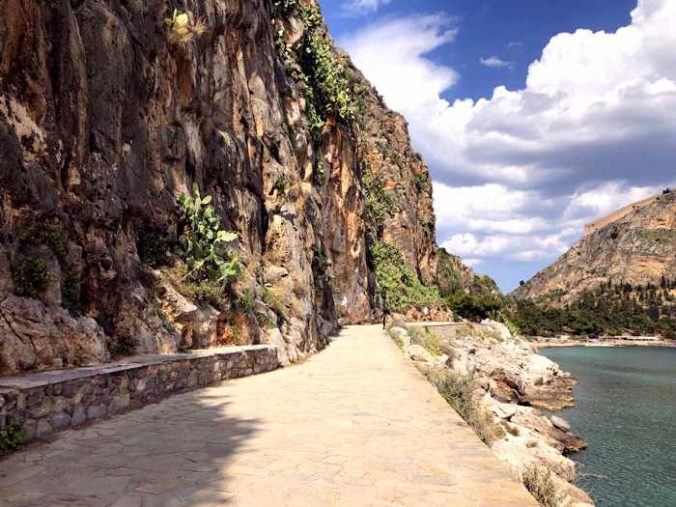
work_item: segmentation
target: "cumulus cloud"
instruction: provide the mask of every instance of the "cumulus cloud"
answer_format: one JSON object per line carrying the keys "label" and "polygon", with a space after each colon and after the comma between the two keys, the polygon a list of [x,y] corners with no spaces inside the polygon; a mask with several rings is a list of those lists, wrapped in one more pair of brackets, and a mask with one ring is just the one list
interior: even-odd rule
{"label": "cumulus cloud", "polygon": [[[435,179],[435,205],[439,220],[439,241],[453,251],[480,261],[505,258],[527,261],[549,262],[577,239],[584,223],[673,183],[676,164],[676,27],[676,0],[640,0],[631,14],[631,23],[611,33],[583,30],[555,35],[543,50],[541,57],[530,65],[524,89],[512,90],[500,85],[489,98],[446,100],[460,76],[455,69],[434,62],[428,54],[452,43],[458,30],[449,18],[440,14],[390,19],[371,25],[342,41],[356,64],[377,87],[389,105],[407,115],[415,147],[423,153]],[[499,66],[498,59],[485,58],[481,64]]]}
{"label": "cumulus cloud", "polygon": [[360,14],[377,11],[381,6],[389,4],[392,0],[352,0],[345,3],[344,9],[347,13],[352,14]]}
{"label": "cumulus cloud", "polygon": [[488,57],[483,57],[479,59],[480,64],[487,67],[496,69],[505,68],[510,68],[514,65],[512,62],[504,60],[499,57],[495,56],[490,56]]}

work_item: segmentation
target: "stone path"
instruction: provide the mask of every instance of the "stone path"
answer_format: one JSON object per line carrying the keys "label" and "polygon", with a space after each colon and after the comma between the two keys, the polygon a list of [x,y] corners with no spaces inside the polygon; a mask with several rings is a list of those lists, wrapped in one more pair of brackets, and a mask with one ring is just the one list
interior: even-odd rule
{"label": "stone path", "polygon": [[260,376],[225,382],[221,385],[172,397],[161,403],[93,425],[85,430],[61,432],[52,442],[31,447],[0,462],[0,504],[7,507],[58,506],[270,506],[477,506],[523,507],[537,504],[454,412],[377,326],[350,327],[325,351],[300,365]]}

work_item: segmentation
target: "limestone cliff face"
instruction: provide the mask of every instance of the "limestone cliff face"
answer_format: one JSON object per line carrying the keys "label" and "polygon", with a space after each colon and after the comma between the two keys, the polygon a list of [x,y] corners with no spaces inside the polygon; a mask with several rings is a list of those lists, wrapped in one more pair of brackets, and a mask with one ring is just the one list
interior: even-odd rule
{"label": "limestone cliff face", "polygon": [[[380,309],[368,246],[374,240],[397,243],[409,267],[424,281],[432,281],[436,268],[431,187],[426,167],[410,146],[405,120],[390,111],[348,59],[334,49],[321,18],[311,17],[313,2],[250,0],[126,0],[45,2],[38,0],[3,0],[0,9],[0,373],[105,361],[116,353],[164,352],[229,343],[278,343],[287,361],[321,348],[342,319],[351,323],[377,319]],[[176,200],[196,183],[212,200],[224,227],[239,233],[237,250],[245,270],[221,305],[197,304],[172,274],[181,212]],[[325,107],[318,126],[308,92],[308,81],[289,66],[301,57],[310,26],[329,45],[331,57],[342,63],[361,115],[349,121]],[[171,20],[177,12],[190,14],[197,25],[186,41],[171,37]],[[374,220],[372,200],[374,180],[390,208]],[[149,253],[158,253],[169,262],[148,262]]]}
{"label": "limestone cliff face", "polygon": [[668,280],[676,279],[676,193],[670,192],[625,208],[588,226],[581,241],[574,246],[552,265],[541,272],[515,292],[518,297],[551,298],[553,302],[564,304],[574,300],[582,293],[609,281],[616,283],[625,282],[633,285],[660,284],[662,277]]}

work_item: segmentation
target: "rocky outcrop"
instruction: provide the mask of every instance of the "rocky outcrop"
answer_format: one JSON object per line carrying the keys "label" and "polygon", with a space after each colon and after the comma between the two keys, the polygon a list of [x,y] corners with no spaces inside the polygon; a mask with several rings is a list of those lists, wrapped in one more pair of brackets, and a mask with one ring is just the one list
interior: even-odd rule
{"label": "rocky outcrop", "polygon": [[572,393],[575,380],[555,363],[537,353],[532,345],[519,337],[514,337],[505,326],[497,322],[485,321],[481,324],[465,322],[430,328],[418,327],[405,327],[393,320],[390,334],[406,353],[437,387],[442,395],[446,398],[519,478],[531,469],[551,470],[552,478],[561,496],[572,505],[585,505],[594,503],[583,491],[571,484],[576,478],[576,464],[566,456],[586,448],[587,444],[582,438],[574,434],[567,422],[558,416],[545,415],[550,411],[563,409],[575,403]]}
{"label": "rocky outcrop", "polygon": [[588,226],[582,239],[553,264],[542,271],[515,291],[515,296],[546,300],[554,304],[562,305],[574,301],[582,294],[609,282],[643,286],[650,284],[659,286],[663,280],[676,280],[676,259],[673,254],[676,249],[676,193],[671,191],[625,208]]}
{"label": "rocky outcrop", "polygon": [[[377,241],[396,243],[409,269],[423,281],[432,282],[436,269],[431,186],[425,165],[410,147],[405,120],[390,111],[345,55],[335,51],[313,1],[207,0],[126,2],[7,0],[0,5],[0,329],[0,373],[105,361],[113,354],[173,352],[179,349],[234,343],[274,343],[282,347],[285,362],[320,349],[340,322],[366,322],[379,317],[380,305],[368,244]],[[224,228],[238,232],[237,254],[245,270],[219,304],[201,303],[177,279],[182,260],[173,255],[180,227],[179,197],[195,184],[210,197]],[[311,80],[295,71],[311,34],[338,63],[360,112],[347,118],[336,108],[315,108],[309,92]],[[186,30],[175,24],[182,13],[191,21]],[[375,217],[373,203],[386,205]],[[336,75],[314,76],[331,82]]]}

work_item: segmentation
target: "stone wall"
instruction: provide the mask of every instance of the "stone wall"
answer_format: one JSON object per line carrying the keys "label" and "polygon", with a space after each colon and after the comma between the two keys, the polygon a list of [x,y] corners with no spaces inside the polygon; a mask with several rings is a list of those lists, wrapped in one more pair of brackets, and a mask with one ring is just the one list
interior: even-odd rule
{"label": "stone wall", "polygon": [[226,380],[275,370],[279,366],[278,351],[274,346],[257,346],[237,347],[166,356],[145,356],[92,367],[36,373],[13,377],[0,377],[0,428],[13,424],[20,424],[27,442],[52,433],[157,402],[175,393],[195,389]]}

